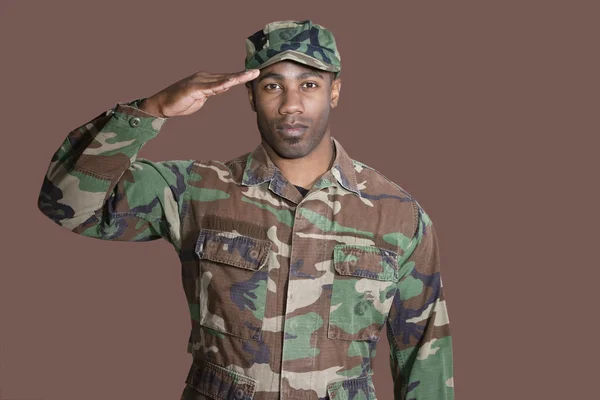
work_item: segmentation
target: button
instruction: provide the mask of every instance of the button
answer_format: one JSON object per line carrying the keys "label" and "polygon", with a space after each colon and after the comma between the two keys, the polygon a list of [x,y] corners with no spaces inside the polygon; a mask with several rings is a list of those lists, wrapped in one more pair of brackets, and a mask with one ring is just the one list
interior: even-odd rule
{"label": "button", "polygon": [[138,126],[140,122],[140,119],[138,117],[134,117],[129,120],[129,125],[134,128]]}
{"label": "button", "polygon": [[235,392],[235,398],[238,399],[242,399],[244,396],[244,390],[240,388],[237,388]]}
{"label": "button", "polygon": [[354,308],[354,313],[358,315],[364,315],[365,312],[367,308],[367,306],[364,302],[360,302],[356,304]]}
{"label": "button", "polygon": [[258,250],[254,249],[250,250],[249,254],[252,259],[256,259],[258,255]]}

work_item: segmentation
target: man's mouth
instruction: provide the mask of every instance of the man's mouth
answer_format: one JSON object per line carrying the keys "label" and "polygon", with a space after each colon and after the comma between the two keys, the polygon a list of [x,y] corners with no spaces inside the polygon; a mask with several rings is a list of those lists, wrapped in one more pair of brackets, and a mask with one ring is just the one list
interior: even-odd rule
{"label": "man's mouth", "polygon": [[308,126],[301,124],[292,124],[286,123],[277,126],[277,130],[283,134],[287,136],[299,136],[305,132],[307,130]]}

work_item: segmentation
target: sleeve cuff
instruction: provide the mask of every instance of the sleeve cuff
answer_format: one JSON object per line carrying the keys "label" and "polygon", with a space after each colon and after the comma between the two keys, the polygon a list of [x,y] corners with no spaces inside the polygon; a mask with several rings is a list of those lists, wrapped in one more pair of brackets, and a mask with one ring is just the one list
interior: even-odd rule
{"label": "sleeve cuff", "polygon": [[139,130],[150,131],[158,133],[168,118],[157,117],[157,116],[150,114],[138,108],[138,104],[146,98],[142,98],[124,103],[118,103],[111,109],[106,112],[106,115],[110,115],[128,124],[132,128]]}

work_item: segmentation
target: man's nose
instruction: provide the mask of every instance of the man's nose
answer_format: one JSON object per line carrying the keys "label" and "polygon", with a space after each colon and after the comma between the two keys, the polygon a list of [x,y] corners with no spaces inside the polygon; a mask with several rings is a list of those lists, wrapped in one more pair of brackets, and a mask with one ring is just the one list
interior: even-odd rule
{"label": "man's nose", "polygon": [[286,114],[303,113],[304,111],[301,95],[297,90],[286,90],[282,97],[282,102],[280,106],[279,113],[282,114]]}

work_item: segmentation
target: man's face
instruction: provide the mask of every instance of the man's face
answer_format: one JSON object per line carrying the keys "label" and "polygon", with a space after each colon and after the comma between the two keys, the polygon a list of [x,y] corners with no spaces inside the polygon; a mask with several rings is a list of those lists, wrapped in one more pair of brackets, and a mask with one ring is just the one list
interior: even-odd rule
{"label": "man's face", "polygon": [[304,157],[313,151],[326,135],[329,136],[328,125],[330,109],[337,105],[341,83],[341,79],[333,80],[334,73],[316,69],[291,61],[281,61],[262,69],[259,76],[247,85],[250,103],[257,116],[257,123],[262,139],[282,158],[294,159]]}

